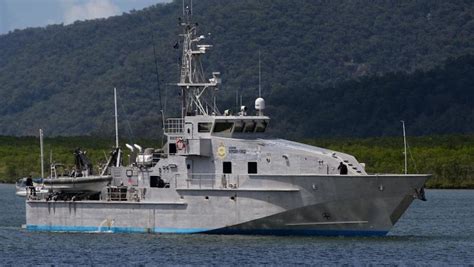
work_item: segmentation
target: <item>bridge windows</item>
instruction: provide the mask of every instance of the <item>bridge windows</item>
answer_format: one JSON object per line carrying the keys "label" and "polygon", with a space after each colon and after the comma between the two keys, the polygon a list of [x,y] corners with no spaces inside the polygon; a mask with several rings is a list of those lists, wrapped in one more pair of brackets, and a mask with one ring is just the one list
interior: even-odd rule
{"label": "bridge windows", "polygon": [[212,126],[212,122],[208,122],[204,123],[198,123],[198,132],[201,133],[206,133],[211,132]]}
{"label": "bridge windows", "polygon": [[232,122],[216,122],[214,126],[214,128],[213,132],[218,133],[229,133],[231,132],[234,125],[234,123]]}
{"label": "bridge windows", "polygon": [[264,133],[268,125],[268,120],[254,119],[237,119],[233,120],[229,119],[227,120],[211,122],[198,122],[198,133],[208,133],[212,131],[214,133],[226,134],[239,133]]}

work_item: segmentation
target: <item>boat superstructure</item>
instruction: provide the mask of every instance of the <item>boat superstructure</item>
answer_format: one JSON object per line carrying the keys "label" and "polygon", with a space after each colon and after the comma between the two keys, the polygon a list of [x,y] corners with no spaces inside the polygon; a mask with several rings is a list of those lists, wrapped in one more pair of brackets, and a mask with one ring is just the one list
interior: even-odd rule
{"label": "boat superstructure", "polygon": [[[397,221],[414,199],[418,198],[429,175],[367,174],[364,165],[348,154],[280,139],[267,138],[265,133],[270,121],[269,117],[264,114],[265,102],[261,97],[257,98],[254,112],[243,106],[235,113],[228,110],[221,113],[215,103],[215,96],[221,82],[220,73],[214,72],[206,78],[200,60],[212,46],[201,43],[207,38],[197,34],[197,24],[192,23],[190,9],[185,7],[181,23],[183,30],[181,76],[177,85],[182,93],[181,117],[167,119],[163,127],[167,142],[162,149],[142,149],[138,146],[127,145],[136,159],[130,166],[110,165],[107,171],[111,178],[110,183],[102,187],[98,200],[78,197],[61,201],[52,201],[45,198],[29,198],[26,203],[26,228],[30,230],[60,231],[183,233],[340,235],[359,235],[374,236],[385,235]],[[347,175],[341,175],[338,166],[342,163],[347,167]]]}

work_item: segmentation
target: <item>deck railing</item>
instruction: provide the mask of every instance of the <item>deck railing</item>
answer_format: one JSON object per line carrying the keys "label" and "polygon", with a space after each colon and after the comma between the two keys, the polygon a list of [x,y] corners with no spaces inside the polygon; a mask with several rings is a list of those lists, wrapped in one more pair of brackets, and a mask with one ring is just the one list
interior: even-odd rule
{"label": "deck railing", "polygon": [[147,189],[131,187],[123,186],[109,186],[111,187],[107,187],[107,189],[105,193],[105,200],[108,201],[130,201],[139,202],[143,199],[145,198],[145,193],[146,192],[142,191]]}
{"label": "deck railing", "polygon": [[230,174],[203,173],[187,173],[185,174],[176,174],[174,178],[174,183],[176,188],[199,189],[231,189],[238,188],[240,185],[241,179],[240,175]]}

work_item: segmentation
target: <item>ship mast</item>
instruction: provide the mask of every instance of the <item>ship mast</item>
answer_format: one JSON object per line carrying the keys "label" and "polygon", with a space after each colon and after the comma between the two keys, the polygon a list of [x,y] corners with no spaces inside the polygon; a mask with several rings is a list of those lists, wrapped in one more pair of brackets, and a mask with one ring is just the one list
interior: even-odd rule
{"label": "ship mast", "polygon": [[219,72],[212,72],[212,78],[206,79],[200,59],[212,45],[199,44],[206,37],[203,35],[197,36],[197,23],[192,23],[192,8],[188,5],[183,7],[183,13],[184,19],[180,19],[180,25],[183,29],[183,33],[179,35],[183,37],[182,50],[182,58],[180,76],[180,80],[177,84],[181,90],[182,103],[181,112],[182,117],[194,115],[209,115],[209,113],[220,114],[213,102],[213,97],[209,95],[212,93],[210,89],[218,90],[218,86],[221,81]]}

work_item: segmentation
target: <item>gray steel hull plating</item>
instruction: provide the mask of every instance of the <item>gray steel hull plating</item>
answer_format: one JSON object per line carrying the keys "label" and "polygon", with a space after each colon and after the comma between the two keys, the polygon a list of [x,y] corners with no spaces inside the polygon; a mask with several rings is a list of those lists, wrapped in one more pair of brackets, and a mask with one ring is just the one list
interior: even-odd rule
{"label": "gray steel hull plating", "polygon": [[164,189],[157,193],[159,197],[157,201],[141,202],[84,201],[51,202],[29,200],[26,204],[27,229],[45,231],[115,232],[186,233],[236,234],[308,235],[380,236],[387,233],[415,198],[416,190],[421,188],[429,176],[423,175],[393,176],[389,175],[371,176],[322,176],[300,175],[296,176],[256,176],[251,179],[255,186],[232,189]]}

